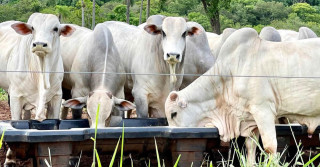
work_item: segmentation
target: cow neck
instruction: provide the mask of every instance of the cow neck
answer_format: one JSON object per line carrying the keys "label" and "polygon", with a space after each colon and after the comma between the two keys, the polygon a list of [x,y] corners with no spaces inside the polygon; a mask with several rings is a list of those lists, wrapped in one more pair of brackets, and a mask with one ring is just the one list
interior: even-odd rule
{"label": "cow neck", "polygon": [[199,105],[206,106],[203,110],[201,114],[202,120],[211,120],[212,124],[219,129],[219,134],[222,140],[226,142],[232,138],[237,137],[241,134],[239,130],[241,121],[236,114],[236,110],[233,105],[228,103],[229,99],[225,100],[229,97],[226,87],[226,83],[228,78],[218,76],[220,72],[217,66],[215,66],[205,73],[205,75],[217,75],[215,76],[201,76],[187,87],[181,91],[182,96],[186,99],[188,103],[198,103]]}
{"label": "cow neck", "polygon": [[[30,79],[36,83],[38,90],[38,101],[36,114],[36,118],[46,118],[43,114],[44,108],[45,110],[46,96],[47,90],[49,90],[51,86],[50,83],[50,74],[48,73],[40,73],[43,72],[56,71],[56,67],[59,62],[60,51],[59,50],[57,46],[61,45],[54,40],[53,41],[52,52],[48,54],[43,58],[39,58],[36,54],[32,53],[30,48],[32,44],[33,35],[29,35],[27,36],[23,36],[21,41],[19,45],[22,49],[27,51],[25,52],[19,52],[19,59],[23,60],[25,60],[20,62],[24,62],[23,70],[32,71],[38,71],[35,73],[29,73]],[[56,54],[57,55],[52,55],[52,53]]]}

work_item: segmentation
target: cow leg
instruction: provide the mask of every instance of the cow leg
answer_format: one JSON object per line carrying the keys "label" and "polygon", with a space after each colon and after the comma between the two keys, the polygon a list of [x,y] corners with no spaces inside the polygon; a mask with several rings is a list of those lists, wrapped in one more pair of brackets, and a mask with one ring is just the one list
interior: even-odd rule
{"label": "cow leg", "polygon": [[51,100],[48,105],[48,111],[47,109],[48,115],[48,119],[59,119],[60,114],[60,110],[62,98],[62,95],[60,94],[56,94]]}
{"label": "cow leg", "polygon": [[6,158],[5,160],[4,167],[15,167],[16,165],[16,155],[14,151],[13,151],[9,148],[6,154]]}
{"label": "cow leg", "polygon": [[147,94],[144,90],[140,89],[133,89],[132,93],[134,97],[136,106],[137,117],[140,118],[148,118],[148,103]]}
{"label": "cow leg", "polygon": [[[252,110],[253,109],[251,113],[258,127],[260,133],[264,148],[267,153],[270,153],[275,155],[277,151],[277,143],[275,125],[275,115],[272,113],[275,113],[275,109],[274,105],[268,103],[267,105],[261,106],[252,106]],[[271,110],[274,109],[273,111]]]}
{"label": "cow leg", "polygon": [[22,108],[22,104],[21,99],[20,97],[10,96],[10,102],[11,118],[13,120],[21,120]]}
{"label": "cow leg", "polygon": [[259,143],[259,133],[257,129],[254,133],[253,131],[253,136],[251,137],[247,137],[245,142],[247,153],[247,162],[248,166],[254,166],[255,162],[256,163],[255,159],[256,161],[256,149],[257,147],[256,142]]}

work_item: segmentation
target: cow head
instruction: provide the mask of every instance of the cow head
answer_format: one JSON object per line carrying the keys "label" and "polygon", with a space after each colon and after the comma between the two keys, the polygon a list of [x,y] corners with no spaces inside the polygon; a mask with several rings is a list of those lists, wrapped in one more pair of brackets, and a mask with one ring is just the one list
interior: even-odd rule
{"label": "cow head", "polygon": [[28,23],[26,23],[20,22],[12,24],[11,26],[18,34],[25,35],[32,35],[31,50],[34,53],[38,56],[43,57],[52,52],[57,46],[55,45],[60,45],[59,40],[59,36],[61,35],[66,36],[70,36],[75,30],[75,28],[71,27],[73,26],[60,24],[59,20],[58,19],[55,15],[47,14],[35,13],[30,16]]}
{"label": "cow head", "polygon": [[[170,82],[175,84],[176,78],[175,74],[176,64],[182,62],[184,58],[186,46],[186,36],[192,36],[196,34],[201,34],[201,29],[197,27],[193,26],[189,26],[184,18],[178,17],[162,17],[163,21],[161,22],[153,17],[150,17],[147,22],[147,25],[145,25],[144,30],[150,34],[155,35],[161,35],[162,37],[163,59],[169,64],[171,77]],[[156,20],[153,24],[149,19]]]}
{"label": "cow head", "polygon": [[98,110],[98,105],[100,104],[98,119],[98,127],[101,128],[107,126],[109,126],[110,123],[111,113],[114,107],[118,109],[120,111],[125,111],[133,109],[135,109],[135,105],[132,103],[128,101],[121,99],[119,99],[112,95],[112,93],[104,90],[96,90],[94,91],[89,93],[89,96],[71,99],[64,102],[63,104],[65,107],[69,107],[75,109],[80,109],[86,105],[87,105],[87,110],[88,114],[91,119],[91,127],[93,128],[95,127],[97,110]]}
{"label": "cow head", "polygon": [[[174,91],[170,93],[166,101],[165,106],[165,112],[168,122],[170,126],[187,127],[214,127],[218,128],[221,140],[226,142],[233,138],[237,137],[241,134],[243,136],[249,136],[252,129],[254,123],[249,121],[242,123],[239,117],[235,116],[236,112],[232,109],[219,97],[199,96],[195,95],[193,96],[184,91],[185,89],[178,92]],[[197,94],[200,95],[208,94],[208,92],[204,92],[198,91]],[[246,117],[246,114],[241,116]]]}

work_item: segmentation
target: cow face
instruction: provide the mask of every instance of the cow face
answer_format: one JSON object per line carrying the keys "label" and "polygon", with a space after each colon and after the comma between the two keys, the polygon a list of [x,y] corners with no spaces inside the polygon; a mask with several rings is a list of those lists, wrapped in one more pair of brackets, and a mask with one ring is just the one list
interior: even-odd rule
{"label": "cow face", "polygon": [[170,126],[187,127],[202,127],[210,125],[211,127],[212,121],[208,116],[206,112],[203,112],[203,109],[199,103],[195,103],[195,102],[190,103],[184,98],[180,95],[179,96],[180,92],[172,91],[169,95],[166,101],[165,106],[165,112],[168,122]]}
{"label": "cow face", "polygon": [[171,82],[175,82],[176,80],[175,74],[176,64],[181,62],[184,58],[186,46],[186,36],[192,36],[196,34],[200,34],[201,30],[197,27],[193,26],[188,26],[186,20],[180,17],[164,17],[163,21],[161,25],[159,25],[159,19],[157,19],[157,24],[153,24],[148,21],[146,22],[148,23],[144,28],[144,30],[153,35],[161,35],[162,37],[162,43],[161,43],[163,50],[163,59],[169,64],[171,77]]}
{"label": "cow face", "polygon": [[98,120],[98,124],[96,125],[100,128],[107,126],[109,126],[110,122],[110,116],[114,106],[116,108],[120,111],[125,111],[133,109],[135,109],[135,105],[132,103],[128,101],[121,99],[119,99],[112,95],[112,93],[104,90],[96,90],[94,91],[89,93],[89,96],[80,98],[70,99],[63,103],[64,107],[69,107],[75,109],[79,109],[86,105],[87,105],[87,111],[91,120],[91,127],[94,128],[96,123],[96,118],[99,104],[100,104],[99,111]]}
{"label": "cow face", "polygon": [[30,16],[28,23],[19,22],[11,25],[11,26],[18,34],[25,35],[32,35],[31,49],[32,53],[34,53],[38,56],[43,57],[48,54],[49,54],[54,50],[60,45],[59,40],[59,36],[61,35],[65,36],[69,36],[76,30],[72,26],[60,24],[59,20],[58,19],[55,15],[35,13]]}

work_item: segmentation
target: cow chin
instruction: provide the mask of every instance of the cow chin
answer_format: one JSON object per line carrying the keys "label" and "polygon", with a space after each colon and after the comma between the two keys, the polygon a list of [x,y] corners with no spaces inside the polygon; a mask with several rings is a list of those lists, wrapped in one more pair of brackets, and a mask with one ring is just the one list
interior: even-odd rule
{"label": "cow chin", "polygon": [[33,53],[40,57],[45,57],[46,56],[46,52],[42,51],[34,51]]}

